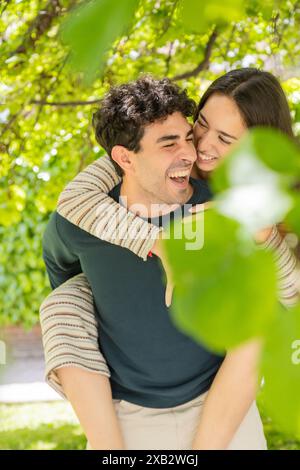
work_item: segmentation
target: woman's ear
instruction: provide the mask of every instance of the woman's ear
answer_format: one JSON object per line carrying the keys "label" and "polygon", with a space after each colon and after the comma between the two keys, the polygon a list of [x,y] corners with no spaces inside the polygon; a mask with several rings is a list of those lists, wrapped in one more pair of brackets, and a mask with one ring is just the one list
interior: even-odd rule
{"label": "woman's ear", "polygon": [[111,158],[121,167],[124,172],[125,173],[132,172],[133,168],[132,164],[131,153],[127,148],[121,145],[116,145],[112,148],[111,153]]}

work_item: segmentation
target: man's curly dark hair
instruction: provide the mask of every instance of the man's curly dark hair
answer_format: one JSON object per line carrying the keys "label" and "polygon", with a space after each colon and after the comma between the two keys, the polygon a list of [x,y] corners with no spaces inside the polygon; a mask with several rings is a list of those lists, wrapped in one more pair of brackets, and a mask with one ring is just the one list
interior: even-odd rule
{"label": "man's curly dark hair", "polygon": [[[144,75],[137,80],[118,86],[112,87],[101,101],[99,108],[93,115],[92,123],[95,130],[96,140],[106,151],[109,156],[111,156],[111,150],[116,145],[121,145],[132,151],[137,152],[141,149],[140,142],[144,134],[144,127],[152,123],[157,120],[163,119],[175,112],[180,112],[183,116],[189,117],[194,115],[196,107],[196,103],[188,97],[186,91],[181,89],[167,78],[161,79],[156,79],[149,75]],[[113,161],[118,174],[122,176],[123,171],[118,164]]]}

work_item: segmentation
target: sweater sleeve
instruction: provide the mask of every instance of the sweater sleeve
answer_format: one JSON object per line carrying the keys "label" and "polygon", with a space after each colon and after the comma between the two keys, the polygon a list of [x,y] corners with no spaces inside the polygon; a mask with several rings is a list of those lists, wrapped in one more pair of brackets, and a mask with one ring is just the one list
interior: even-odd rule
{"label": "sweater sleeve", "polygon": [[43,236],[42,246],[43,248],[43,257],[46,267],[47,272],[52,289],[55,289],[62,284],[76,275],[82,273],[81,265],[78,256],[70,250],[68,246],[63,241],[57,229],[57,214],[53,213],[50,218]]}
{"label": "sweater sleeve", "polygon": [[269,237],[262,245],[265,249],[273,251],[277,268],[278,286],[278,291],[279,301],[287,308],[296,305],[300,299],[300,267],[299,262],[292,250],[289,246],[284,238],[280,235],[276,226],[275,225]]}
{"label": "sweater sleeve", "polygon": [[[109,157],[105,155],[91,164],[71,181],[62,192],[58,201],[57,212],[66,219],[80,228],[105,241],[127,248],[146,261],[149,252],[153,246],[162,228],[158,227],[143,220],[112,199],[108,194],[116,185],[120,183],[121,179]],[[118,236],[116,239],[114,227],[118,226]]]}

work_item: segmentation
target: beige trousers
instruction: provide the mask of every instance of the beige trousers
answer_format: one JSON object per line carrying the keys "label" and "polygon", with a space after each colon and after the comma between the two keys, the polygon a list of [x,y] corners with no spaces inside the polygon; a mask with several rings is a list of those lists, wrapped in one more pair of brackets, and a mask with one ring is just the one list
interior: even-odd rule
{"label": "beige trousers", "polygon": [[[121,428],[127,450],[191,450],[192,443],[201,418],[204,401],[208,392],[205,392],[194,399],[181,405],[169,408],[151,408],[145,407],[123,400],[113,399],[116,412]],[[227,449],[230,450],[267,450],[267,444],[264,434],[262,421],[255,401],[254,401],[236,432]],[[90,449],[89,442],[86,449]]]}

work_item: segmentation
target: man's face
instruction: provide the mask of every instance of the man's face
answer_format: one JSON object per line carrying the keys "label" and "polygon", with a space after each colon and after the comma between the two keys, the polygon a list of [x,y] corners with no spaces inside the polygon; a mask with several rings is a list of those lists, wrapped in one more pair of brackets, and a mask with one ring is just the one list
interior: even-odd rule
{"label": "man's face", "polygon": [[175,112],[163,120],[159,120],[146,126],[144,135],[140,142],[141,149],[138,153],[131,152],[133,167],[133,171],[128,178],[134,177],[136,185],[140,187],[149,202],[161,204],[172,204],[176,203],[183,204],[191,197],[192,191],[189,180],[192,167],[197,157],[193,141],[193,131],[192,127],[184,116],[179,112]]}

